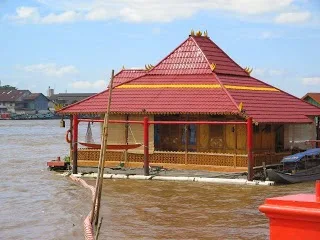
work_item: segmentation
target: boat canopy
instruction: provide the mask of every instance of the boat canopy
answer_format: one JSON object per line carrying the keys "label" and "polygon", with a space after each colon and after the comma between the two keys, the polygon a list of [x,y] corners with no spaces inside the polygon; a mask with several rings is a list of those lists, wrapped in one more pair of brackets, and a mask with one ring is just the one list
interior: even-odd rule
{"label": "boat canopy", "polygon": [[306,150],[306,151],[294,154],[283,158],[284,159],[280,162],[283,163],[290,163],[297,162],[301,160],[306,156],[313,156],[320,155],[320,148],[314,148],[312,149]]}

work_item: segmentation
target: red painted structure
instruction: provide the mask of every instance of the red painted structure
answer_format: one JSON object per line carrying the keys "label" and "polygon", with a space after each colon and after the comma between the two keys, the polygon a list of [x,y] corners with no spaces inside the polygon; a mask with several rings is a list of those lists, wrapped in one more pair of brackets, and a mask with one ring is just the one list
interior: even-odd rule
{"label": "red painted structure", "polygon": [[73,155],[72,159],[73,163],[73,174],[77,174],[77,170],[78,166],[77,162],[78,156],[78,125],[79,123],[78,116],[76,115],[73,116],[72,138],[72,147]]}
{"label": "red painted structure", "polygon": [[320,183],[319,179],[316,183],[316,194],[300,194],[266,199],[265,203],[259,207],[259,210],[264,213],[270,220],[270,240],[316,240],[320,239]]}

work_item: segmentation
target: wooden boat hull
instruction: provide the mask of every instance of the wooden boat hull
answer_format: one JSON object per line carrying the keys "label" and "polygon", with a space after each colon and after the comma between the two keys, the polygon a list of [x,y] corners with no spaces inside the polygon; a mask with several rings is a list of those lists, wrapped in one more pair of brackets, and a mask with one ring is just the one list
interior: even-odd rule
{"label": "wooden boat hull", "polygon": [[[143,145],[141,144],[125,144],[121,145],[107,145],[107,150],[125,150],[137,148]],[[90,143],[80,142],[78,143],[86,147],[94,149],[101,149],[101,144]]]}
{"label": "wooden boat hull", "polygon": [[283,172],[271,169],[267,169],[267,175],[270,181],[273,181],[277,183],[297,183],[302,182],[319,180],[320,178],[320,166],[317,166],[306,170],[302,170],[297,172],[294,174],[285,173]]}

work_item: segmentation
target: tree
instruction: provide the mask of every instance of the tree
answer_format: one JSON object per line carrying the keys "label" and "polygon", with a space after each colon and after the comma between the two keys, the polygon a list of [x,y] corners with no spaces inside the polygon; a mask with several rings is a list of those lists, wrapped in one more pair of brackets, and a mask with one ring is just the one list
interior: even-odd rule
{"label": "tree", "polygon": [[3,85],[5,86],[0,86],[0,89],[8,89],[17,90],[17,88],[10,85]]}

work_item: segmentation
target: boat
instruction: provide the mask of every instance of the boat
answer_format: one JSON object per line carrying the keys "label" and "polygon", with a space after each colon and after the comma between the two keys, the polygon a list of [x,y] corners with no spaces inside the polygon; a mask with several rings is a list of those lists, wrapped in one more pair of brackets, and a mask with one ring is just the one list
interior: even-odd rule
{"label": "boat", "polygon": [[[141,144],[125,144],[119,145],[113,144],[115,145],[107,145],[107,149],[110,150],[127,150],[137,148],[143,145]],[[86,147],[94,149],[101,149],[101,144],[91,143],[84,142],[80,142],[78,143]]]}
{"label": "boat", "polygon": [[276,170],[274,169],[266,169],[268,179],[277,183],[296,183],[308,181],[314,181],[320,179],[320,148],[314,148],[298,153],[283,158],[281,162],[281,169]]}

